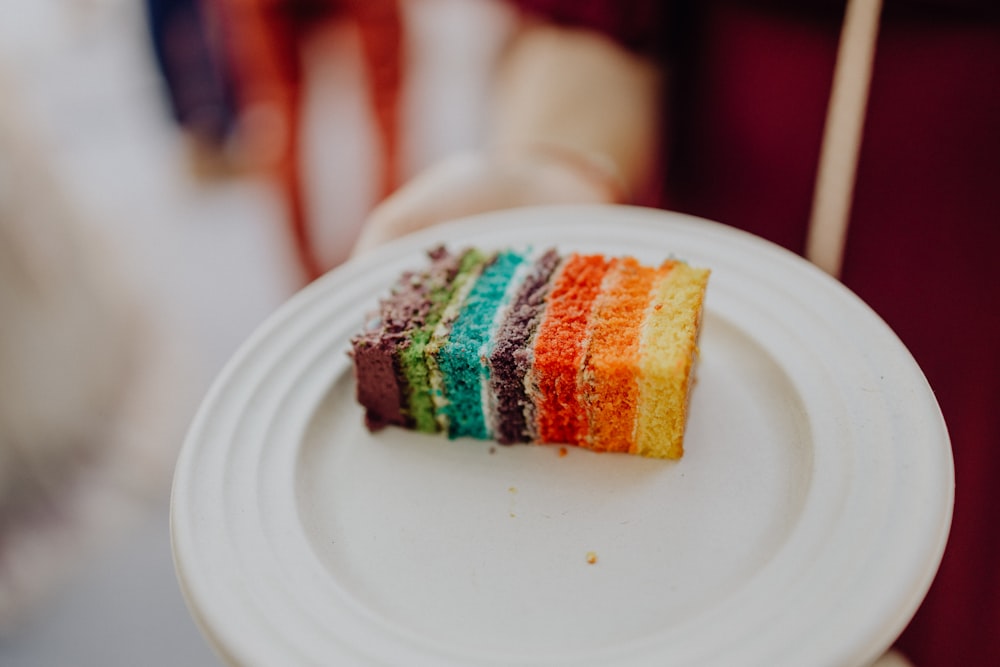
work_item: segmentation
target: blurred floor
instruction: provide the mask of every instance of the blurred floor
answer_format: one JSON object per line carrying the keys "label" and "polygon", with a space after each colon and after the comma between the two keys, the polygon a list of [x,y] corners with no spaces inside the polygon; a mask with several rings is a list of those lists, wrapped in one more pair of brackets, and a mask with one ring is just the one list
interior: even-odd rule
{"label": "blurred floor", "polygon": [[[37,133],[38,144],[82,210],[114,241],[135,286],[170,342],[183,353],[186,371],[179,398],[184,425],[217,372],[252,330],[300,286],[275,194],[262,183],[246,180],[204,184],[191,177],[185,151],[167,115],[162,89],[155,75],[143,25],[142,3],[129,0],[10,0],[0,24],[0,62],[12,76],[12,89],[0,94],[18,99]],[[167,484],[141,510],[138,521],[94,554],[81,556],[77,574],[18,632],[0,639],[0,664],[12,667],[67,665],[214,665],[219,663],[190,619],[176,583],[169,549]],[[441,154],[473,145],[479,136],[484,92],[481,73],[499,49],[507,16],[489,2],[469,3],[462,0],[413,0],[412,28],[434,36],[413,47],[407,108],[410,143],[404,148],[404,164],[410,173]],[[353,96],[338,94],[344,87],[363,85],[352,69],[314,66],[314,77],[326,79],[311,97],[309,116],[322,130],[314,132],[308,159],[314,182],[312,208],[326,224],[316,231],[330,264],[342,259],[367,206],[365,171],[343,153],[365,155],[364,108]],[[325,46],[311,52],[320,63],[336,61],[338,47]],[[458,59],[440,50],[449,35],[465,55]],[[494,31],[469,30],[470,22]]]}

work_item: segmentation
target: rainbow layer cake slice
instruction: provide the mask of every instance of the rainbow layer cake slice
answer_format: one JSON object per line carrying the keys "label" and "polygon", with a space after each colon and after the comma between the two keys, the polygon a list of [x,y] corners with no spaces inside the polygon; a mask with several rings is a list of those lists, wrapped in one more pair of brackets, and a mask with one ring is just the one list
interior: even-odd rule
{"label": "rainbow layer cake slice", "polygon": [[351,343],[358,401],[364,408],[367,427],[374,431],[390,425],[426,432],[512,443],[560,444],[660,458],[681,458],[709,271],[672,259],[650,267],[631,257],[509,249],[493,251],[472,248],[454,252],[442,247],[431,251],[424,269],[403,274]]}

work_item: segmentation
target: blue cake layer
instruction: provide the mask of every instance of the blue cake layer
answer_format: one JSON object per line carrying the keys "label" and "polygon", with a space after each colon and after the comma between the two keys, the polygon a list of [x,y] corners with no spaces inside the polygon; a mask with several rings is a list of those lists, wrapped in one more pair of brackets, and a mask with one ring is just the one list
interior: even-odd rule
{"label": "blue cake layer", "polygon": [[448,341],[437,359],[445,381],[445,394],[449,400],[443,409],[449,425],[449,436],[453,438],[465,436],[486,439],[491,437],[483,411],[484,400],[482,395],[485,367],[481,357],[488,341],[497,312],[504,304],[511,278],[526,259],[526,254],[514,251],[504,251],[483,271],[470,292],[452,328]]}

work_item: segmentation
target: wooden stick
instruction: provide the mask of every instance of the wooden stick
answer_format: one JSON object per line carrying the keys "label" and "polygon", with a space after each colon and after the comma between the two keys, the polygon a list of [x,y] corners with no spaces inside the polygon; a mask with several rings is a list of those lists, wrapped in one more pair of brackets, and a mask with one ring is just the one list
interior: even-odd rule
{"label": "wooden stick", "polygon": [[881,0],[848,0],[839,46],[824,134],[806,246],[806,257],[836,278],[840,276],[855,183],[858,157],[861,142],[882,4]]}

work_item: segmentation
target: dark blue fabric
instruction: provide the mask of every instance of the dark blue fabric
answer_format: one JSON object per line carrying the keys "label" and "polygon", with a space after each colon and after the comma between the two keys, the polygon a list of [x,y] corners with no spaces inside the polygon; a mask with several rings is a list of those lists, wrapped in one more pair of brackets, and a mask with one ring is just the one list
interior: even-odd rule
{"label": "dark blue fabric", "polygon": [[146,0],[146,17],[152,49],[158,71],[164,83],[171,113],[177,124],[204,140],[221,145],[232,131],[236,116],[233,80],[221,51],[214,42],[211,29],[199,0]]}

